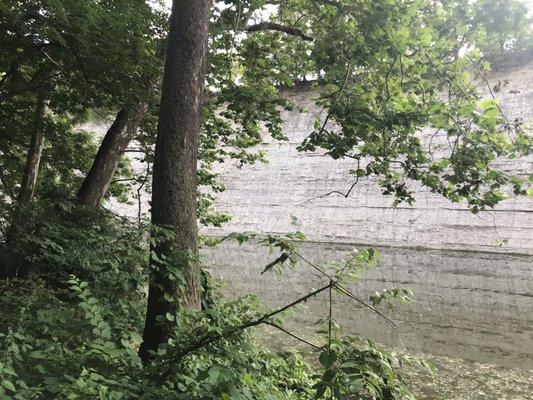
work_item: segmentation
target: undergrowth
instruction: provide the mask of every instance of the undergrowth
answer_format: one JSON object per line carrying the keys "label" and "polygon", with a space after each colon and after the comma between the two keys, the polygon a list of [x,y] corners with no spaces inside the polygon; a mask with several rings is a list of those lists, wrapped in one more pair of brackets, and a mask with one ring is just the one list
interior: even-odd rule
{"label": "undergrowth", "polygon": [[[202,311],[185,310],[176,315],[160,316],[173,326],[171,339],[162,346],[149,364],[143,365],[137,353],[140,344],[146,304],[148,245],[148,227],[135,225],[104,210],[88,210],[64,201],[51,210],[50,205],[35,208],[27,231],[16,246],[1,247],[2,267],[17,271],[18,277],[0,282],[0,399],[30,400],[35,399],[98,399],[107,400],[130,399],[156,400],[171,399],[264,399],[268,400],[345,399],[412,399],[397,368],[404,361],[374,346],[373,342],[331,334],[332,321],[325,320],[320,331],[326,344],[311,349],[317,360],[312,368],[297,351],[276,353],[262,345],[254,336],[251,327],[266,323],[281,328],[283,313],[266,309],[253,295],[229,303],[220,299],[215,289],[208,289],[209,305]],[[341,288],[339,271],[355,277],[362,266],[373,264],[374,251],[356,252],[346,264],[329,264],[326,271],[339,277],[329,282],[329,290]],[[270,250],[281,251],[283,261],[277,260],[274,269],[280,269],[285,259],[292,268],[297,254],[293,242],[301,237],[297,235],[283,238],[268,237],[263,240]],[[204,288],[217,286],[204,274]],[[396,294],[391,292],[388,297],[403,297]]]}

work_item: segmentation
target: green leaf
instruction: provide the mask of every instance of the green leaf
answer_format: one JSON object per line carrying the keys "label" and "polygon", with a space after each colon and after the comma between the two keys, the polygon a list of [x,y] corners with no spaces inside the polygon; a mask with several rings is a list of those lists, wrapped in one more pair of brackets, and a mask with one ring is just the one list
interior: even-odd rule
{"label": "green leaf", "polygon": [[267,265],[265,267],[261,273],[262,274],[263,274],[272,268],[277,264],[281,264],[285,262],[288,258],[290,256],[286,253],[282,253],[279,257]]}
{"label": "green leaf", "polygon": [[46,354],[41,350],[36,350],[29,353],[29,357],[36,359],[42,359],[46,358]]}
{"label": "green leaf", "polygon": [[337,359],[337,354],[332,350],[327,350],[322,352],[319,356],[319,360],[322,365],[326,368],[330,368],[334,363]]}
{"label": "green leaf", "polygon": [[8,365],[9,366],[6,366],[0,371],[6,374],[17,377],[18,375],[12,367]]}
{"label": "green leaf", "polygon": [[11,382],[7,380],[3,380],[2,382],[2,386],[7,389],[13,392],[16,392],[16,390],[15,386]]}
{"label": "green leaf", "polygon": [[218,381],[219,375],[220,377],[221,368],[217,365],[213,365],[209,370],[208,374],[209,376],[209,383],[213,385],[215,385]]}

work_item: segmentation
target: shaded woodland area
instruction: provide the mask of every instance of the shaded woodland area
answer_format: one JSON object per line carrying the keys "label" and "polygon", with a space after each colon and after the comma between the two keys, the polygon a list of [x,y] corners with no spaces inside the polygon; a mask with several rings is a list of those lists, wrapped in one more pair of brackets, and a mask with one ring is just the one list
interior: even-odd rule
{"label": "shaded woodland area", "polygon": [[[491,71],[531,58],[532,46],[528,9],[518,1],[289,0],[285,1],[239,0],[173,0],[172,5],[146,0],[0,0],[0,399],[414,399],[403,373],[405,365],[434,373],[428,362],[388,351],[367,338],[347,336],[333,317],[333,296],[341,296],[373,312],[394,326],[394,302],[411,304],[413,293],[407,288],[386,288],[366,299],[349,288],[369,268],[379,266],[380,252],[370,248],[353,249],[343,259],[317,265],[299,251],[305,231],[276,235],[260,232],[235,232],[221,239],[199,234],[198,224],[220,226],[231,218],[214,207],[216,195],[225,190],[214,167],[237,161],[246,175],[246,164],[269,161],[257,147],[266,135],[283,142],[281,111],[299,108],[282,94],[284,89],[305,83],[321,91],[315,103],[326,110],[297,151],[321,151],[336,160],[350,158],[358,164],[341,195],[349,196],[356,183],[368,177],[378,177],[377,184],[394,205],[413,202],[413,182],[453,202],[461,202],[475,214],[490,209],[508,197],[532,195],[531,175],[517,176],[493,166],[495,160],[530,156],[532,142],[527,123],[507,119],[487,78]],[[324,284],[276,309],[267,309],[253,295],[227,302],[203,266],[199,250],[231,239],[243,244],[253,239],[270,251],[272,260],[262,268],[268,274],[306,265],[323,278]],[[317,323],[317,341],[310,341],[285,328],[282,316],[319,294],[327,294],[329,310]],[[138,184],[151,186],[150,219],[129,220],[106,209],[107,200],[134,202]],[[265,345],[253,333],[258,326],[268,326],[305,344],[310,353],[281,353]],[[127,156],[132,142],[149,167],[145,176],[136,175]],[[420,139],[419,131],[427,126],[445,134],[446,142],[437,148]],[[103,138],[84,128],[88,123],[111,117],[113,121]],[[478,95],[482,87],[492,94],[487,100]]]}

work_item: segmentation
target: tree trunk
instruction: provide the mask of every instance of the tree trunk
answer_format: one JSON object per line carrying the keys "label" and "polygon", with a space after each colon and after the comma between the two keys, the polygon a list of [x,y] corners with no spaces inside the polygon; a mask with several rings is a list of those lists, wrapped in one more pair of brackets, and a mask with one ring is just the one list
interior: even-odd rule
{"label": "tree trunk", "polygon": [[[201,294],[200,266],[189,256],[197,254],[197,173],[198,141],[201,123],[202,101],[211,0],[174,0],[171,14],[164,75],[153,170],[152,199],[152,224],[172,227],[174,236],[171,240],[160,242],[151,250],[157,255],[150,260],[152,274],[150,279],[147,310],[143,339],[139,353],[144,362],[150,359],[150,352],[155,350],[169,339],[169,325],[157,321],[157,316],[174,313],[180,306],[201,309]],[[165,292],[173,297],[172,301],[162,300]],[[165,265],[160,263],[161,258],[167,260]],[[179,273],[178,281],[171,276]],[[172,267],[172,272],[166,268],[168,264]]]}
{"label": "tree trunk", "polygon": [[7,233],[6,238],[7,243],[13,242],[23,230],[26,222],[27,214],[27,210],[34,196],[42,153],[44,146],[43,123],[45,108],[45,99],[43,95],[39,95],[37,101],[34,118],[33,133],[27,157],[23,176],[15,204],[15,208],[12,219],[12,223]]}
{"label": "tree trunk", "polygon": [[116,169],[123,154],[136,132],[147,109],[147,105],[142,103],[126,106],[119,111],[113,123],[108,130],[100,146],[90,170],[80,188],[77,195],[80,203],[88,206],[97,207],[106,193],[108,189]]}

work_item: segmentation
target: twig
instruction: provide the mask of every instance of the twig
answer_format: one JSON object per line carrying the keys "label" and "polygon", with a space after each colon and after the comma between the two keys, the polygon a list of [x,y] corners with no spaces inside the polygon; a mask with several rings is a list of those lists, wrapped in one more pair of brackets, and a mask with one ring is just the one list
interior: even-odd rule
{"label": "twig", "polygon": [[151,163],[147,162],[147,168],[146,173],[143,180],[142,180],[141,184],[137,189],[138,212],[137,214],[138,218],[138,224],[140,227],[141,223],[141,214],[142,210],[141,193],[142,188],[144,187],[148,179],[150,172],[150,164]]}
{"label": "twig", "polygon": [[397,329],[399,328],[397,324],[389,318],[374,307],[359,298],[345,287],[338,283],[347,266],[344,267],[338,277],[335,279],[319,267],[311,262],[300,254],[300,253],[294,250],[292,252],[300,258],[306,263],[326,277],[334,284],[331,285],[338,289],[344,294],[349,297],[371,310],[383,318]]}
{"label": "twig", "polygon": [[264,324],[267,325],[274,327],[292,337],[316,349],[320,349],[322,347],[317,345],[316,345],[300,337],[285,329],[279,325],[271,322],[265,321]]}
{"label": "twig", "polygon": [[335,104],[340,98],[347,84],[349,77],[350,76],[352,67],[350,62],[348,66],[343,83],[337,94],[336,98],[335,99],[331,104],[325,119],[318,133],[319,135],[323,133],[328,122],[331,116],[331,105]]}
{"label": "twig", "polygon": [[488,79],[483,73],[479,67],[474,61],[468,54],[465,54],[466,57],[476,69],[477,70],[479,74],[485,82],[492,98],[494,99],[496,98],[493,92],[489,81],[488,80]]}
{"label": "twig", "polygon": [[359,176],[357,176],[356,180],[353,182],[349,189],[346,193],[344,193],[338,190],[334,190],[322,195],[311,198],[300,204],[303,205],[307,204],[310,202],[319,199],[327,197],[334,194],[338,194],[346,198],[348,197],[358,182],[359,178]]}
{"label": "twig", "polygon": [[110,182],[113,183],[125,182],[132,181],[138,181],[138,178],[136,177],[132,177],[134,178],[122,178],[114,179]]}
{"label": "twig", "polygon": [[[331,354],[332,332],[332,313],[333,309],[332,292],[333,281],[330,278],[330,285],[328,290],[329,294],[329,302],[328,323],[328,353]],[[330,390],[330,400],[334,399],[333,398],[333,391]]]}
{"label": "twig", "polygon": [[295,254],[303,261],[319,272],[330,280],[332,280],[332,277],[316,265],[311,262],[307,259],[303,257],[300,253],[295,250],[293,250],[291,251]]}
{"label": "twig", "polygon": [[344,294],[362,305],[367,308],[371,310],[383,318],[397,329],[399,329],[398,325],[393,321],[374,307],[360,299],[347,289],[345,287],[335,283],[334,286]]}
{"label": "twig", "polygon": [[333,309],[332,304],[333,304],[332,299],[332,290],[333,282],[330,278],[330,285],[328,290],[329,300],[328,324],[328,350],[331,350],[332,328],[332,313]]}
{"label": "twig", "polygon": [[[496,96],[494,94],[490,83],[488,79],[484,73],[481,70],[478,65],[474,61],[468,54],[465,54],[465,55],[471,63],[476,69],[483,80],[486,84],[488,90],[493,100],[496,100]],[[504,115],[503,111],[498,103],[496,101],[496,105],[500,113],[500,114],[505,120],[508,126],[510,126],[511,125],[509,120],[505,114]]]}
{"label": "twig", "polygon": [[[300,204],[300,205],[304,205],[307,204],[312,201],[323,198],[327,197],[334,194],[338,194],[344,197],[344,198],[348,198],[354,188],[357,184],[359,180],[360,177],[357,173],[356,179],[352,184],[346,193],[344,193],[338,190],[333,190],[325,194],[311,198]],[[359,170],[360,164],[360,158],[357,157],[358,164],[357,166],[357,170]]]}

